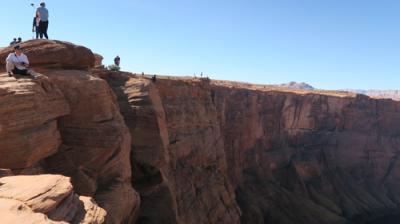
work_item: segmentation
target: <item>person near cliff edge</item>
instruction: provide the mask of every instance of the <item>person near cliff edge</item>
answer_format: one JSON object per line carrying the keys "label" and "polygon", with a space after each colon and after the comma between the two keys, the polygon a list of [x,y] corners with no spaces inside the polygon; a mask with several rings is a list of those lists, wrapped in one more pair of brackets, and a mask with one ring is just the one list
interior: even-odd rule
{"label": "person near cliff edge", "polygon": [[7,58],[6,59],[6,69],[10,78],[14,73],[14,75],[18,74],[19,75],[26,76],[31,75],[34,79],[35,77],[32,72],[28,70],[29,65],[29,61],[27,56],[23,53],[21,48],[19,44],[14,47],[14,52],[9,54]]}
{"label": "person near cliff edge", "polygon": [[114,59],[114,64],[119,67],[120,65],[120,57],[117,55]]}
{"label": "person near cliff edge", "polygon": [[46,7],[45,2],[41,2],[40,5],[39,9],[38,7],[36,13],[39,14],[40,18],[39,27],[39,35],[41,39],[43,39],[43,35],[46,39],[49,39],[48,36],[47,32],[48,28],[49,20],[48,22],[49,14],[49,13]]}

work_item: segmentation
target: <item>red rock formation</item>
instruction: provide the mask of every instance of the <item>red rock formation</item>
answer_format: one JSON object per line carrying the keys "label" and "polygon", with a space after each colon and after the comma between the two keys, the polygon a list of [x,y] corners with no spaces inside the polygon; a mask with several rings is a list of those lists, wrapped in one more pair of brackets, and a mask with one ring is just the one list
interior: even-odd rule
{"label": "red rock formation", "polygon": [[[88,69],[93,67],[95,62],[95,57],[93,53],[89,49],[82,46],[74,45],[72,43],[54,40],[30,40],[20,44],[22,50],[28,57],[30,62],[30,66],[35,69],[51,68],[58,69]],[[14,47],[10,46],[5,48],[0,51],[0,71],[4,71],[5,67],[5,60],[9,53],[13,52],[13,48]]]}
{"label": "red rock formation", "polygon": [[127,217],[134,213],[139,200],[138,196],[132,188],[130,182],[131,173],[130,160],[130,136],[121,116],[113,93],[104,80],[95,77],[84,71],[74,71],[61,70],[45,72],[49,79],[59,87],[68,101],[72,112],[59,120],[61,136],[64,147],[55,155],[45,160],[48,167],[52,172],[59,173],[72,177],[72,181],[78,193],[82,195],[94,196],[99,204],[109,212],[108,218],[110,223],[120,223]]}
{"label": "red rock formation", "polygon": [[[400,129],[400,104],[393,101],[378,100],[343,93],[316,91],[282,92],[259,87],[253,89],[225,87],[225,84],[211,85],[205,80],[171,80],[160,78],[154,83],[145,78],[138,78],[128,74],[104,73],[100,76],[105,78],[117,94],[122,113],[133,137],[132,148],[133,152],[134,184],[142,195],[142,208],[138,223],[157,222],[164,217],[171,223],[238,223],[239,212],[231,199],[235,199],[242,209],[241,223],[344,223],[356,219],[360,220],[398,208],[399,200],[397,151]],[[157,214],[151,212],[151,206],[158,202],[168,206],[158,206]],[[218,201],[217,195],[226,195],[224,200]],[[206,214],[221,218],[216,220]],[[175,219],[171,219],[171,214],[175,214]]]}
{"label": "red rock formation", "polygon": [[194,84],[178,81],[168,82],[164,80],[159,84],[146,79],[140,79],[117,73],[104,74],[101,74],[116,92],[122,113],[133,137],[132,146],[132,152],[134,175],[134,185],[140,192],[142,199],[142,205],[138,223],[239,223],[239,217],[240,213],[235,201],[233,189],[227,179],[226,162],[223,147],[223,143],[217,118],[217,113],[210,97],[210,86],[205,85],[195,89]]}
{"label": "red rock formation", "polygon": [[[88,71],[80,70],[65,70],[65,68],[86,69],[93,66],[94,56],[89,49],[58,41],[33,40],[21,44],[36,71],[42,71],[41,79],[33,80],[29,77],[16,79],[0,73],[0,104],[4,105],[0,110],[0,168],[11,168],[16,174],[32,174],[55,173],[72,177],[72,182],[76,191],[81,195],[93,197],[100,206],[107,210],[106,223],[113,223],[132,222],[135,218],[140,200],[131,185],[130,146],[130,136],[121,116],[113,93],[105,81],[95,77]],[[7,55],[10,49],[5,47],[0,53],[0,57]]]}
{"label": "red rock formation", "polygon": [[95,60],[94,67],[97,68],[104,68],[104,65],[102,64],[103,58],[104,60],[103,56],[102,56],[99,54],[94,54],[95,58]]}
{"label": "red rock formation", "polygon": [[106,215],[105,210],[97,206],[90,198],[84,197],[79,197],[74,193],[73,188],[68,178],[57,175],[41,175],[37,176],[13,176],[0,178],[0,215],[2,223],[67,223],[98,224],[103,223]]}
{"label": "red rock formation", "polygon": [[46,79],[35,82],[26,79],[18,80],[8,77],[0,78],[0,118],[0,167],[14,169],[22,169],[31,167],[44,158],[56,152],[61,142],[60,134],[57,127],[57,118],[69,113],[69,107],[63,95],[58,87],[54,85]]}
{"label": "red rock formation", "polygon": [[237,190],[238,200],[243,212],[242,221],[246,223],[343,223],[350,219],[371,214],[377,214],[397,208],[399,204],[398,176],[399,168],[397,164],[400,127],[400,104],[389,100],[375,100],[364,96],[350,97],[342,97],[313,94],[301,95],[293,93],[252,91],[244,89],[233,89],[216,86],[213,90],[224,136],[225,150],[228,159],[229,175]]}
{"label": "red rock formation", "polygon": [[[0,124],[0,167],[12,170],[0,171],[0,175],[56,173],[71,177],[72,185],[78,194],[92,197],[107,213],[105,223],[136,223],[161,223],[308,223],[347,223],[352,220],[361,221],[377,214],[400,210],[400,168],[398,148],[400,144],[400,103],[389,100],[378,100],[359,95],[317,90],[307,91],[282,90],[277,87],[223,82],[211,82],[207,79],[194,79],[158,78],[155,82],[144,76],[137,77],[128,73],[110,72],[102,70],[86,71],[94,64],[94,57],[90,50],[63,42],[38,40],[23,43],[33,64],[43,75],[39,80],[9,78],[6,74],[0,74]],[[44,223],[75,220],[78,212],[74,213],[77,204],[83,205],[89,218],[101,221],[102,210],[85,198],[77,199],[70,184],[62,177],[40,181],[33,176],[24,182],[36,183],[34,188],[16,186],[10,177],[0,178],[0,216],[7,215],[9,222],[24,222],[27,218]],[[6,56],[10,48],[0,50],[0,58]],[[141,199],[132,187],[131,182],[140,194]],[[79,70],[64,70],[71,67]],[[19,207],[22,211],[16,216]]]}

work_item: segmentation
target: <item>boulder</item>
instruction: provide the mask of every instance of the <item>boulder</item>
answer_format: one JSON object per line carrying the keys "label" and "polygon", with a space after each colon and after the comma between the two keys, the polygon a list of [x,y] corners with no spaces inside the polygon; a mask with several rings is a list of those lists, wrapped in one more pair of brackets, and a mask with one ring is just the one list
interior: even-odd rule
{"label": "boulder", "polygon": [[[95,63],[95,57],[91,50],[85,47],[77,45],[68,42],[53,40],[41,40],[31,40],[21,43],[20,45],[23,51],[27,56],[30,62],[30,66],[35,69],[36,68],[43,68],[50,69],[54,68],[61,69],[83,69],[85,70],[93,67]],[[9,46],[0,50],[0,67],[4,72],[5,66],[5,60],[9,53],[13,52],[13,47]]]}
{"label": "boulder", "polygon": [[105,66],[102,64],[103,58],[104,57],[99,54],[95,53],[94,55],[95,57],[95,65],[94,63],[95,68],[102,68]]}
{"label": "boulder", "polygon": [[105,210],[97,206],[95,202],[89,198],[85,197],[79,197],[74,193],[72,185],[67,177],[56,175],[39,175],[35,176],[12,176],[0,178],[0,214],[2,218],[2,223],[80,223],[84,224],[88,223],[99,224],[104,223],[106,214]]}

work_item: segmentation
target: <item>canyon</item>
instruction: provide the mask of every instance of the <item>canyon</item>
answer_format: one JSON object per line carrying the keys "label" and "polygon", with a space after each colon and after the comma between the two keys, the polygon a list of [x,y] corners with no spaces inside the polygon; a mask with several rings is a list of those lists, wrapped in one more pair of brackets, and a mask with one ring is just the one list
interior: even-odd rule
{"label": "canyon", "polygon": [[31,67],[41,75],[36,79],[25,77],[10,77],[3,71],[5,57],[13,50],[9,47],[0,50],[0,212],[8,223],[133,223],[143,224],[224,223],[325,224],[365,223],[382,216],[400,213],[400,102],[389,99],[376,99],[357,93],[308,89],[292,89],[281,86],[247,85],[233,82],[212,80],[204,78],[158,76],[154,79],[147,75],[105,70],[101,65],[101,56],[84,47],[61,41],[33,40],[20,44],[31,61]]}

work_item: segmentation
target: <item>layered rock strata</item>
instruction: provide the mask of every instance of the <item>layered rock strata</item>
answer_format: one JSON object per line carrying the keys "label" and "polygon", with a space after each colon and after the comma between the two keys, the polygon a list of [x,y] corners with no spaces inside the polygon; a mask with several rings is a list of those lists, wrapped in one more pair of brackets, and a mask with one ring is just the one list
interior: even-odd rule
{"label": "layered rock strata", "polygon": [[[399,210],[400,200],[399,158],[400,134],[400,102],[372,99],[365,96],[340,92],[316,90],[289,90],[276,87],[195,79],[160,77],[153,81],[147,76],[93,69],[95,58],[89,49],[58,41],[35,40],[26,42],[21,45],[30,57],[33,68],[42,74],[36,81],[26,77],[9,77],[4,73],[0,74],[0,190],[0,213],[6,222],[30,223],[25,220],[43,223],[78,222],[99,223],[269,223],[297,224],[362,222],[372,217]],[[6,48],[0,50],[1,64],[3,59],[12,49]],[[62,176],[40,175],[49,173],[66,175],[72,180]]]}
{"label": "layered rock strata", "polygon": [[229,183],[226,173],[227,166],[223,149],[223,143],[215,108],[210,96],[210,86],[205,85],[199,88],[188,83],[177,81],[172,81],[163,85],[153,84],[149,79],[132,77],[128,74],[110,73],[104,72],[98,75],[106,79],[117,95],[120,108],[133,138],[132,145],[132,165],[134,173],[133,186],[140,191],[142,199],[142,205],[138,223],[239,223],[240,212],[234,197],[234,190]]}
{"label": "layered rock strata", "polygon": [[[346,223],[352,220],[361,221],[399,208],[398,155],[400,127],[400,105],[396,101],[371,99],[361,95],[352,95],[340,92],[306,91],[280,91],[263,88],[250,89],[235,87],[228,87],[229,83],[210,84],[207,80],[179,80],[160,78],[154,83],[145,77],[114,73],[100,75],[105,78],[117,94],[122,113],[134,139],[132,145],[134,176],[134,182],[142,196],[142,211],[138,223],[158,223],[160,216],[174,217],[169,223],[215,223],[219,222],[242,223]],[[150,212],[150,205],[158,202],[169,205],[165,207],[157,207],[162,211],[155,214]],[[203,217],[210,214],[220,220],[202,219],[191,213],[192,208]],[[223,200],[215,195],[225,195]]]}
{"label": "layered rock strata", "polygon": [[[43,174],[47,173],[62,174],[70,177],[75,190],[80,195],[93,197],[99,205],[107,211],[106,223],[134,222],[139,204],[139,197],[131,185],[130,146],[131,139],[127,128],[120,114],[114,94],[105,81],[94,76],[88,69],[94,66],[94,57],[92,52],[86,48],[65,42],[41,40],[22,42],[21,46],[29,57],[33,69],[41,73],[38,79],[32,79],[28,77],[9,77],[5,74],[0,74],[0,106],[0,143],[0,168],[11,169],[14,174]],[[10,52],[12,48],[4,48],[0,53],[0,58],[4,58]]]}
{"label": "layered rock strata", "polygon": [[1,222],[6,224],[17,223],[23,224],[40,223],[70,223],[93,224],[99,224],[104,223],[106,214],[105,210],[97,206],[95,202],[89,198],[85,197],[79,197],[74,193],[72,185],[67,177],[56,175],[40,175],[36,176],[12,176],[0,178],[0,212]]}

